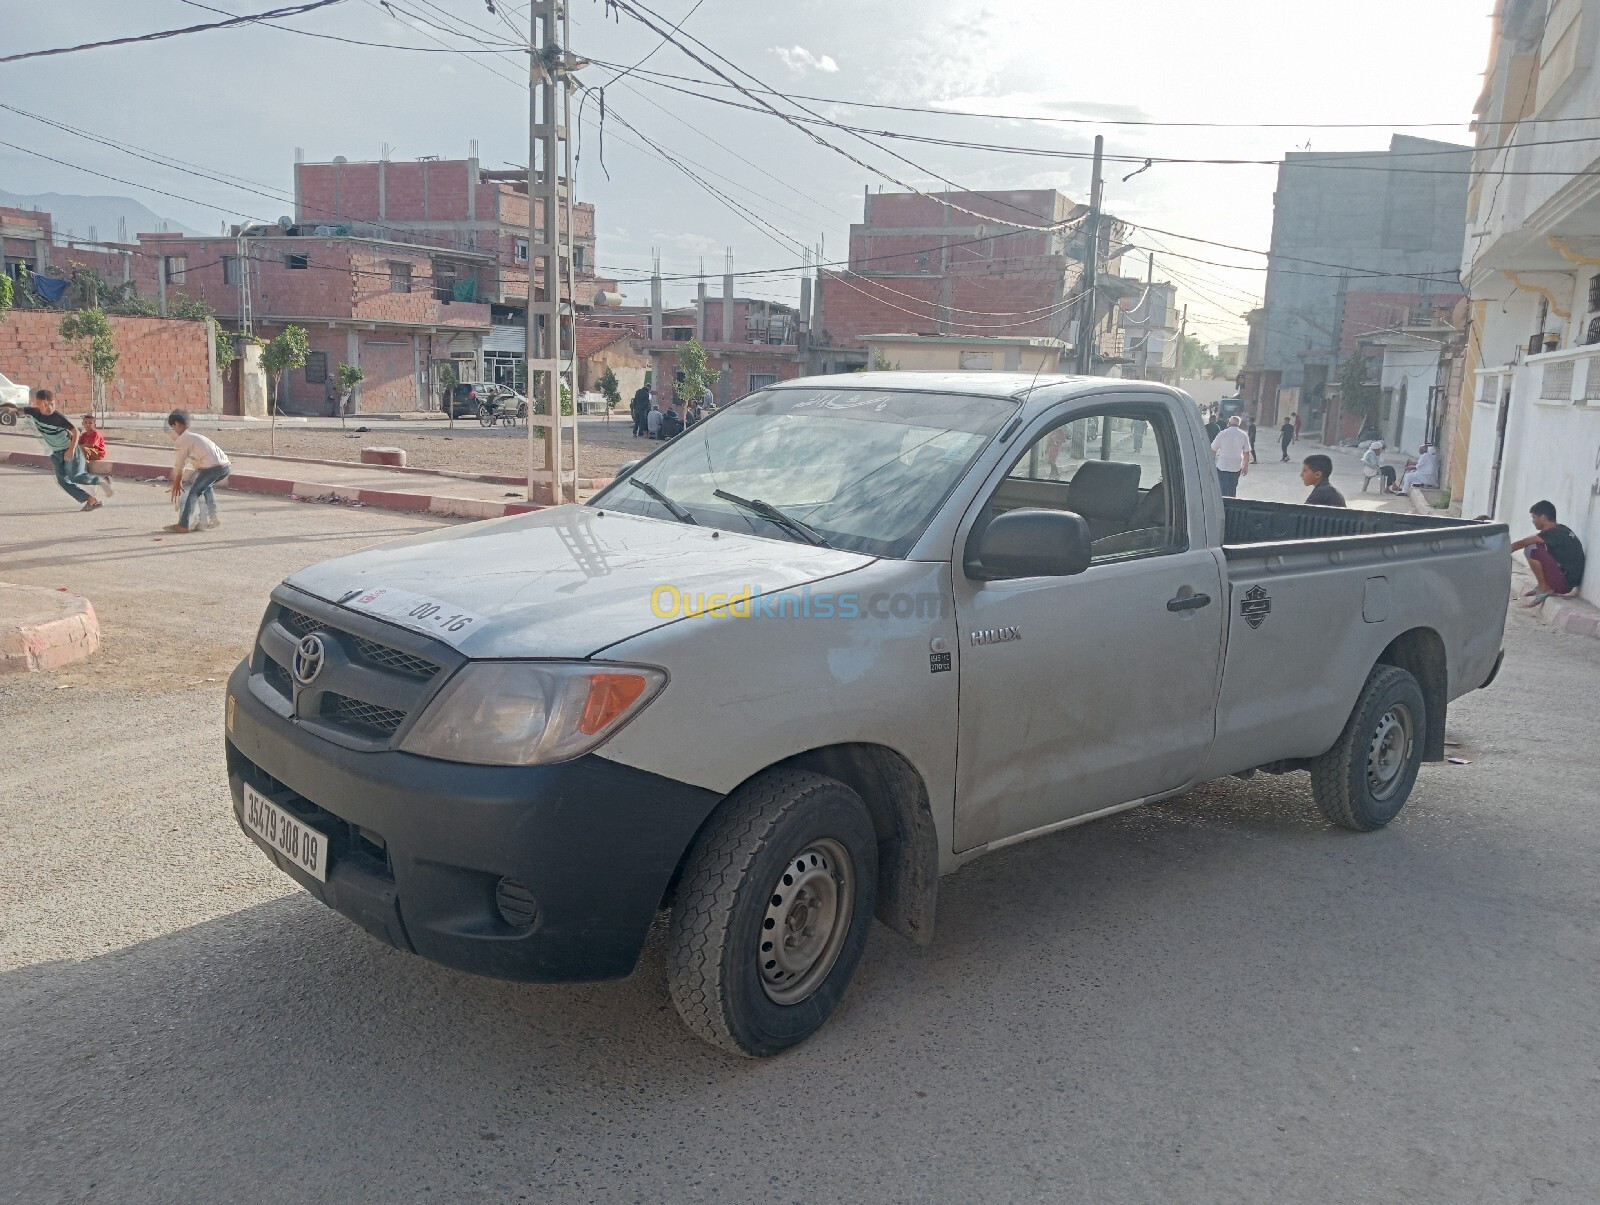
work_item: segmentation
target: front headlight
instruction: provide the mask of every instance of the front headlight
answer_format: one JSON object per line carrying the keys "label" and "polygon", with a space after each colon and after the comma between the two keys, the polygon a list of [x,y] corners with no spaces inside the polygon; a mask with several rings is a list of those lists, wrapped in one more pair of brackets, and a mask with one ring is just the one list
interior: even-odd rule
{"label": "front headlight", "polygon": [[469,663],[446,684],[401,743],[401,750],[431,758],[475,764],[528,765],[565,761],[591,751],[652,700],[666,682],[665,672],[650,667],[596,663],[524,662],[485,662]]}

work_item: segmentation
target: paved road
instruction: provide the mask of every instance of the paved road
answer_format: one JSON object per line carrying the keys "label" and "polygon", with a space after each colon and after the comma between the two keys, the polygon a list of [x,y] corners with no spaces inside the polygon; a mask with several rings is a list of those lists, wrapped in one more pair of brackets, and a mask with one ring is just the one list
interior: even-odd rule
{"label": "paved road", "polygon": [[100,515],[78,516],[42,475],[0,469],[0,578],[81,589],[102,609],[107,652],[78,677],[0,681],[7,742],[0,797],[0,1200],[22,1202],[819,1202],[1509,1202],[1590,1204],[1600,1197],[1600,913],[1596,714],[1600,643],[1550,633],[1516,615],[1502,680],[1454,709],[1450,733],[1470,765],[1426,767],[1410,807],[1388,831],[1366,836],[1331,831],[1314,816],[1304,775],[1215,783],[1190,795],[990,856],[944,882],[936,943],[919,950],[879,929],[841,1012],[811,1044],[759,1065],[726,1058],[684,1032],[665,995],[658,947],[624,983],[562,988],[520,987],[455,974],[385,948],[289,886],[234,828],[222,776],[219,668],[246,645],[268,586],[296,563],[427,525],[401,516],[262,501],[227,505],[222,531],[175,546],[152,543],[165,503],[130,486]]}

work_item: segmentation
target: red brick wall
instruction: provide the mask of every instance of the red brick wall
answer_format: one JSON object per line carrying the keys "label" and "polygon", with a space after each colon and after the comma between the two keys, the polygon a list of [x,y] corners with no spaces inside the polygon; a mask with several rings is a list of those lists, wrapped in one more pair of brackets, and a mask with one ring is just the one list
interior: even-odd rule
{"label": "red brick wall", "polygon": [[[964,271],[952,275],[950,333],[974,335],[1062,337],[1069,312],[1055,307],[1063,296],[1066,261],[1050,257],[1020,263],[1018,272]],[[886,333],[939,334],[944,316],[942,277],[875,278],[823,272],[820,284],[822,303],[821,343],[837,347],[860,347],[862,335]]]}
{"label": "red brick wall", "polygon": [[[176,407],[205,412],[211,406],[209,325],[193,321],[110,317],[110,323],[120,359],[116,378],[108,386],[108,404],[113,411],[164,412]],[[87,373],[71,359],[70,346],[58,334],[62,313],[12,311],[0,325],[0,365],[13,381],[34,388],[47,387],[56,392],[58,403],[71,416],[87,411],[92,400],[92,385]]]}

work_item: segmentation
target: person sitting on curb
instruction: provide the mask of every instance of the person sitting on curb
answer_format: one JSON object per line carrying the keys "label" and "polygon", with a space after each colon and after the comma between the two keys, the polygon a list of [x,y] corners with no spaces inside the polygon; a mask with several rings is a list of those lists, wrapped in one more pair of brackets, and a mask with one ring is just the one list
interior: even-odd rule
{"label": "person sitting on curb", "polygon": [[1556,507],[1547,500],[1540,500],[1530,508],[1530,515],[1537,532],[1512,543],[1510,547],[1513,552],[1525,550],[1536,583],[1534,589],[1524,593],[1525,606],[1538,607],[1549,597],[1569,594],[1581,585],[1585,567],[1586,555],[1580,540],[1568,527],[1557,522]]}
{"label": "person sitting on curb", "polygon": [[1304,458],[1301,475],[1302,482],[1312,488],[1305,505],[1340,507],[1347,506],[1345,498],[1329,481],[1333,466],[1331,458],[1324,454],[1314,454]]}
{"label": "person sitting on curb", "polygon": [[22,414],[49,451],[56,480],[61,489],[80,504],[80,510],[85,512],[99,509],[103,503],[80,488],[85,485],[99,487],[108,499],[112,494],[112,486],[106,478],[87,472],[79,429],[64,415],[57,411],[53,392],[42,388],[35,391],[33,405],[23,408]]}
{"label": "person sitting on curb", "polygon": [[204,525],[207,529],[219,526],[213,488],[231,473],[231,464],[226,454],[210,439],[191,429],[191,418],[185,410],[174,410],[167,416],[167,427],[176,449],[176,457],[171,476],[171,495],[175,503],[183,491],[184,468],[192,461],[196,471],[176,524],[166,526],[164,530],[178,534],[189,534],[198,528],[190,520],[197,506],[204,506],[209,516]]}

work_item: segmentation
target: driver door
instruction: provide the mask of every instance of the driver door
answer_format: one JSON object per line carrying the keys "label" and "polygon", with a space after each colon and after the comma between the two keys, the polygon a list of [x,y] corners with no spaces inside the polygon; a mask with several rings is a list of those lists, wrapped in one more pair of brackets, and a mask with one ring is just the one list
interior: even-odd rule
{"label": "driver door", "polygon": [[[1192,548],[1190,534],[1203,532],[1198,500],[1186,497],[1179,431],[1162,403],[1115,404],[1099,401],[1093,409],[1077,407],[1034,428],[1012,466],[982,496],[961,533],[969,568],[955,577],[956,610],[961,638],[955,848],[972,848],[1181,787],[1198,772],[1212,744],[1225,606],[1219,557],[1207,547]],[[1072,510],[1088,522],[1096,553],[1086,571],[1075,576],[985,580],[971,557],[993,515],[1020,507]]]}

